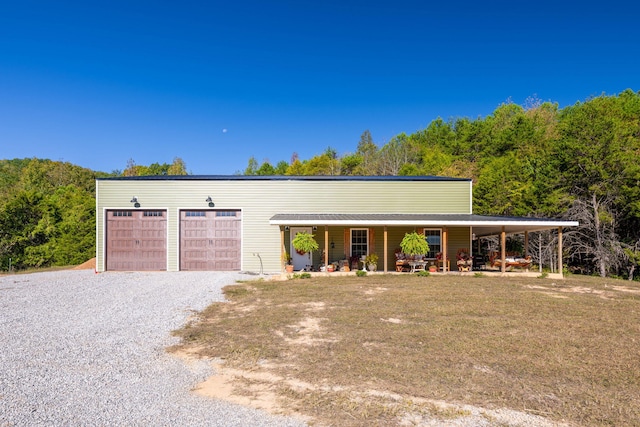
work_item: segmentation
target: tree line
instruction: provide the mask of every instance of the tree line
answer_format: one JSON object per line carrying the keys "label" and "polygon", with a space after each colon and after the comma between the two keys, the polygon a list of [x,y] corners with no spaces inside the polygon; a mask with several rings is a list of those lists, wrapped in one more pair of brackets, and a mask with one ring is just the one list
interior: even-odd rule
{"label": "tree line", "polygon": [[[499,105],[490,116],[475,118],[435,119],[426,128],[411,134],[400,133],[384,143],[376,143],[369,131],[364,131],[353,152],[341,154],[331,146],[309,159],[301,159],[294,153],[289,161],[259,163],[252,157],[242,175],[432,175],[471,178],[474,184],[473,205],[475,214],[565,218],[579,221],[582,226],[564,233],[567,263],[573,270],[587,274],[609,275],[633,279],[640,260],[640,94],[628,89],[616,95],[603,95],[560,109],[557,104],[532,98],[520,105],[510,102]],[[137,165],[131,158],[124,169],[109,173],[97,172],[67,163],[40,159],[0,160],[0,270],[7,270],[10,261],[15,268],[77,264],[93,257],[95,252],[95,178],[101,176],[182,175],[189,173],[183,159],[177,158],[170,164]],[[544,265],[555,266],[554,233],[542,233],[530,240],[531,251]]]}

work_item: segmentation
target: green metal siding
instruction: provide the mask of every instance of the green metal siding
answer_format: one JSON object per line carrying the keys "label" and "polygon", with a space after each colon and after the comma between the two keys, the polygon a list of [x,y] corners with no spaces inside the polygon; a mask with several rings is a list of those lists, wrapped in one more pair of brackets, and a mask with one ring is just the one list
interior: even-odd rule
{"label": "green metal siding", "polygon": [[[269,219],[275,214],[286,213],[471,213],[471,181],[393,181],[357,180],[353,181],[272,180],[235,180],[231,178],[210,180],[97,180],[97,271],[104,271],[104,259],[105,243],[104,239],[105,209],[132,209],[131,198],[136,195],[143,209],[166,209],[168,216],[167,230],[168,259],[167,270],[176,272],[179,267],[178,251],[179,239],[179,209],[209,209],[205,200],[210,195],[215,205],[214,209],[242,209],[242,259],[241,270],[246,271],[260,271],[260,257],[265,272],[280,272],[280,228],[269,224]],[[344,253],[342,227],[331,228],[331,238],[337,246],[332,253]],[[383,229],[376,230],[376,249],[382,262]],[[324,227],[318,227],[317,240],[324,246]],[[389,239],[390,264],[394,247],[400,243]],[[320,258],[320,253],[313,256],[316,264]],[[400,230],[390,227],[389,232],[396,233]],[[284,242],[288,247],[288,236]]]}
{"label": "green metal siding", "polygon": [[456,258],[458,249],[466,248],[468,251],[472,251],[471,242],[471,233],[470,228],[461,227],[459,228],[448,228],[448,239],[447,258],[451,260],[450,265],[452,271],[457,271]]}

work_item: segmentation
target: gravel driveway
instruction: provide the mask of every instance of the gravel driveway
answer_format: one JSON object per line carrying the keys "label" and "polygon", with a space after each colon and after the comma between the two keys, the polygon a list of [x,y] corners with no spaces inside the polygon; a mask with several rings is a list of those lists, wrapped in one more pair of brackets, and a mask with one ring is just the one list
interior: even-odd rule
{"label": "gravel driveway", "polygon": [[195,395],[188,391],[213,372],[208,363],[187,364],[165,352],[164,348],[176,342],[169,332],[183,325],[193,310],[200,310],[210,302],[222,300],[221,287],[244,277],[240,274],[201,272],[107,273],[95,274],[92,269],[0,277],[0,426],[67,425],[240,426],[299,426],[301,422]]}

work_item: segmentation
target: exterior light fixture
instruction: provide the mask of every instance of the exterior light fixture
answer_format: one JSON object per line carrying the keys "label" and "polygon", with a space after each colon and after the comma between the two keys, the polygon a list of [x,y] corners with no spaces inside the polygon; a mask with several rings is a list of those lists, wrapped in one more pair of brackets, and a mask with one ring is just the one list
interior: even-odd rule
{"label": "exterior light fixture", "polygon": [[135,208],[139,208],[140,206],[140,204],[138,200],[137,196],[133,196],[132,200],[129,202],[133,203]]}
{"label": "exterior light fixture", "polygon": [[206,202],[207,202],[209,207],[214,207],[215,205],[210,196],[209,195],[205,201]]}

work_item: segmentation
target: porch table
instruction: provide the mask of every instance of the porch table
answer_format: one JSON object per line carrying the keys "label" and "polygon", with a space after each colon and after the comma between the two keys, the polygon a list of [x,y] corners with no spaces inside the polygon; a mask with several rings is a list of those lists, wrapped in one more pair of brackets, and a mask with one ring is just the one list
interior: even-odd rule
{"label": "porch table", "polygon": [[410,271],[411,273],[425,269],[425,266],[429,263],[426,261],[408,261],[409,265],[411,266],[411,270]]}

